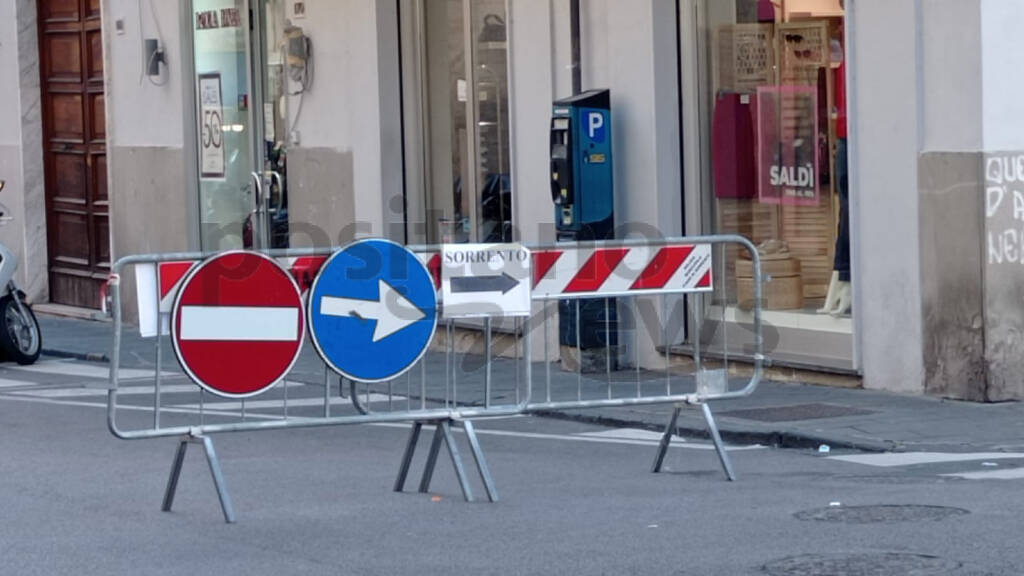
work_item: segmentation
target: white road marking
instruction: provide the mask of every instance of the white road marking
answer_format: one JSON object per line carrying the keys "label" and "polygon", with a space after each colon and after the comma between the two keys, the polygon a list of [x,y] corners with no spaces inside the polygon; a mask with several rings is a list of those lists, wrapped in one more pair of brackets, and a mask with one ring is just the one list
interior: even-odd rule
{"label": "white road marking", "polygon": [[[570,435],[566,435],[485,429],[477,427],[476,431],[478,435],[508,437],[530,439],[553,440],[593,443],[644,446],[652,447],[657,446],[658,442],[635,440],[619,439],[608,437],[596,437],[591,433],[585,433]],[[710,444],[698,444],[678,442],[674,440],[672,447],[699,450],[715,450],[714,446]],[[764,449],[764,446],[756,445],[749,446],[727,446],[726,451],[744,451]],[[371,426],[409,429],[409,424],[381,423],[371,424]],[[433,426],[424,426],[424,429],[433,430]]]}
{"label": "white road marking", "polygon": [[[46,398],[36,398],[9,395],[0,397],[0,401],[5,400],[62,406],[95,408],[107,410],[107,403],[61,400]],[[200,414],[198,410],[189,410],[171,407],[162,407],[160,412],[194,415]],[[145,406],[119,405],[118,410],[153,413],[153,408]],[[280,420],[284,418],[279,415],[251,414],[246,417],[253,419]],[[205,416],[218,416],[238,419],[238,413],[225,413],[207,410]]]}
{"label": "white road marking", "polygon": [[299,339],[299,308],[249,307],[216,307],[184,306],[181,310],[180,324],[181,328],[180,339],[184,341],[234,341],[257,342],[291,342]]}
{"label": "white road marking", "polygon": [[634,440],[660,442],[664,433],[647,430],[623,428],[625,429],[615,429],[603,431],[586,433],[580,434],[583,436],[598,438],[608,438],[626,440]]}
{"label": "white road marking", "polygon": [[10,380],[4,379],[0,379],[0,389],[11,388],[15,388],[35,386],[39,386],[39,383],[27,381]]}
{"label": "white road marking", "polygon": [[[48,389],[17,391],[10,394],[42,398],[59,398],[64,397],[71,398],[104,397],[108,396],[108,390],[100,389],[72,388],[46,388]],[[138,386],[134,387],[119,387],[119,396],[151,395],[155,393],[155,386]],[[161,394],[197,392],[199,387],[192,384],[185,384],[181,385],[161,385]]]}
{"label": "white road marking", "polygon": [[955,473],[943,474],[940,476],[949,477],[956,477],[971,480],[1003,480],[1020,479],[1024,478],[1024,468],[1012,468],[1010,469],[992,470],[975,472]]}
{"label": "white road marking", "polygon": [[[45,362],[29,366],[8,367],[7,370],[14,372],[23,372],[49,374],[98,379],[108,379],[110,374],[110,368],[105,366],[63,361]],[[118,373],[122,380],[142,379],[155,377],[155,371],[143,369],[129,369],[121,368]],[[165,372],[161,374],[170,377],[178,375],[170,372]]]}
{"label": "white road marking", "polygon": [[[74,398],[97,397],[105,397],[109,394],[107,389],[93,388],[45,388],[37,390],[21,390],[9,393],[14,395],[44,398],[58,398],[63,397]],[[200,388],[194,384],[161,384],[161,394],[167,394],[199,392]],[[120,386],[119,391],[119,396],[139,396],[155,394],[155,386]],[[292,388],[306,385],[298,382],[288,382],[287,387]],[[247,401],[246,408],[250,407],[252,403]],[[217,403],[206,403],[207,407]],[[195,404],[196,410],[199,404]],[[276,401],[278,405],[281,401]]]}
{"label": "white road marking", "polygon": [[909,466],[925,464],[963,462],[987,460],[1014,459],[1024,459],[1024,453],[991,453],[987,452],[977,453],[944,453],[910,452],[908,453],[892,453],[834,456],[827,459],[879,467],[890,467]]}

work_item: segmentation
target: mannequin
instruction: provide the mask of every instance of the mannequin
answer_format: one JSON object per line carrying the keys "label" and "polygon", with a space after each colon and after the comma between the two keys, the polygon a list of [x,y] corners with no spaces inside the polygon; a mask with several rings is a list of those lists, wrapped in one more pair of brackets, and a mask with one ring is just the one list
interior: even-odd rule
{"label": "mannequin", "polygon": [[[839,227],[835,253],[834,270],[828,290],[825,306],[817,312],[838,317],[849,314],[852,308],[852,292],[850,258],[849,203],[848,155],[848,137],[845,72],[845,58],[836,72],[836,104],[838,115],[836,126],[837,143],[835,176],[839,195],[840,206]],[[839,5],[845,9],[843,0]]]}

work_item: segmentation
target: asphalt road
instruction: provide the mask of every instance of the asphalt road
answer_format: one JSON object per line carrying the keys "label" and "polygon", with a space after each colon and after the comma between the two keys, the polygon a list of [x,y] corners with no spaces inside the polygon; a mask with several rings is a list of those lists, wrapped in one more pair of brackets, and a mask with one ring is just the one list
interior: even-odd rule
{"label": "asphalt road", "polygon": [[[201,449],[189,449],[173,513],[160,513],[160,504],[176,443],[171,439],[134,442],[117,441],[106,429],[103,393],[80,387],[102,377],[92,364],[50,360],[31,370],[3,366],[0,375],[0,575],[311,574],[423,575],[438,574],[866,575],[896,574],[1017,575],[1024,573],[1024,551],[1020,546],[1024,454],[890,455],[783,450],[741,446],[731,454],[740,481],[725,482],[714,453],[704,441],[678,440],[668,455],[665,474],[649,473],[656,439],[649,432],[601,428],[570,422],[525,417],[481,422],[477,428],[501,497],[497,504],[464,502],[445,454],[439,460],[431,495],[390,491],[409,427],[385,425],[217,436],[216,445],[238,517],[237,525],[224,524]],[[195,421],[195,406],[170,394],[166,424]],[[124,414],[125,425],[146,425],[151,415],[144,410],[148,397],[141,393]],[[417,483],[429,435],[424,435],[409,485]],[[470,472],[474,472],[462,434],[457,434]],[[481,497],[484,490],[473,473],[474,491]],[[248,418],[271,417],[255,407]]]}

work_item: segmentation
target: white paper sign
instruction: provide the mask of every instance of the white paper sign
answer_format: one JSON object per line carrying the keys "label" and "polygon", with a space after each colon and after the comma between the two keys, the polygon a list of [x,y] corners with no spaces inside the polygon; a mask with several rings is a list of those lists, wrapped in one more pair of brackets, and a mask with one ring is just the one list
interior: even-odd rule
{"label": "white paper sign", "polygon": [[519,244],[446,244],[443,248],[441,265],[443,314],[444,318],[468,318],[529,316],[531,312],[531,256],[530,251]]}
{"label": "white paper sign", "polygon": [[166,335],[170,334],[169,325],[169,316],[158,309],[157,296],[157,273],[155,264],[140,264],[135,269],[140,333],[142,338],[151,338],[157,336],[157,327],[159,322],[161,334]]}
{"label": "white paper sign", "polygon": [[199,75],[199,93],[200,103],[199,116],[200,128],[199,132],[201,164],[201,178],[206,179],[225,179],[224,120],[224,115],[222,94],[221,77],[220,73],[212,73]]}

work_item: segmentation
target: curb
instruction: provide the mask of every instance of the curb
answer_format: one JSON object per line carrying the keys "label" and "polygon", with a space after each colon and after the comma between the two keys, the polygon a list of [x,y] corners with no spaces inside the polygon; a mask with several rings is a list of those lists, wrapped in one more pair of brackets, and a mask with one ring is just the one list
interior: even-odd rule
{"label": "curb", "polygon": [[[848,440],[784,430],[770,431],[759,431],[732,429],[718,420],[719,431],[724,441],[736,444],[758,444],[787,449],[817,449],[822,445],[828,445],[831,449],[850,450],[877,453],[892,452],[898,450],[898,444],[890,441]],[[601,415],[586,415],[573,412],[555,411],[540,411],[533,414],[546,418],[620,428],[637,428],[657,432],[664,432],[664,425],[658,425],[640,420],[632,420]],[[706,428],[677,425],[675,434],[678,436],[710,440],[710,435]]]}
{"label": "curb", "polygon": [[43,348],[41,352],[43,355],[60,358],[69,359],[73,359],[96,363],[105,363],[109,364],[110,360],[106,354],[100,353],[85,353]]}
{"label": "curb", "polygon": [[[726,442],[737,444],[758,444],[787,449],[815,449],[824,444],[836,449],[878,453],[897,451],[898,443],[889,441],[851,440],[796,432],[789,430],[759,431],[729,427],[727,423],[718,420],[719,431]],[[613,417],[603,414],[582,414],[577,411],[537,411],[534,415],[550,419],[598,425],[615,428],[636,428],[657,432],[664,432],[664,425],[647,422],[643,420]],[[53,357],[79,360],[88,362],[109,364],[111,359],[104,353],[86,353],[44,348],[42,353]],[[676,426],[676,435],[686,437],[709,440],[710,436],[706,428],[683,425]]]}

